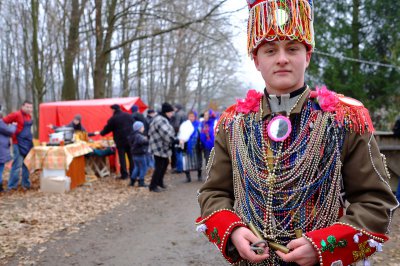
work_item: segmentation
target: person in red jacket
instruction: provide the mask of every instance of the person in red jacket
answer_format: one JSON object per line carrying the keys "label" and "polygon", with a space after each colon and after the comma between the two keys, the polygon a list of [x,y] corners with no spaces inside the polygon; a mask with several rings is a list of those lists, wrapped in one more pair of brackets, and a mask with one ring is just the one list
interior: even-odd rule
{"label": "person in red jacket", "polygon": [[33,124],[31,114],[32,116],[33,106],[31,101],[25,100],[22,105],[20,110],[14,112],[3,118],[3,121],[8,124],[15,122],[17,123],[17,128],[15,133],[12,137],[13,143],[13,161],[9,179],[8,182],[8,190],[17,189],[19,181],[19,176],[22,167],[22,182],[21,184],[24,189],[30,189],[31,184],[29,178],[29,171],[23,162],[24,159],[29,152],[33,145],[33,138],[31,128]]}

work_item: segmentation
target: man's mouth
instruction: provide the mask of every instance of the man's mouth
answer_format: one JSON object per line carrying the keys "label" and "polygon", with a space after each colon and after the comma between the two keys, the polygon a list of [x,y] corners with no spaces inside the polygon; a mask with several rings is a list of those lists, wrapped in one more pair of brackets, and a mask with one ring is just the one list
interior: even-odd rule
{"label": "man's mouth", "polygon": [[273,73],[275,74],[282,74],[289,73],[292,71],[286,70],[278,70]]}

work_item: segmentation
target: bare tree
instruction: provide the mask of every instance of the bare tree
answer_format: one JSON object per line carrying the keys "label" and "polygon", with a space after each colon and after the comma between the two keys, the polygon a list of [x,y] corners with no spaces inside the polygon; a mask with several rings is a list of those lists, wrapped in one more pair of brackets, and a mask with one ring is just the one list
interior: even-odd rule
{"label": "bare tree", "polygon": [[0,76],[1,92],[8,110],[15,109],[24,98],[32,97],[35,107],[35,120],[40,102],[85,98],[83,99],[123,96],[140,96],[145,102],[154,107],[166,100],[192,107],[204,108],[210,101],[217,102],[225,97],[219,96],[224,84],[234,84],[235,80],[231,76],[237,59],[228,44],[230,27],[226,22],[228,16],[219,9],[227,0],[206,0],[196,3],[186,0],[154,0],[150,1],[136,0],[97,0],[93,1],[81,0],[64,1],[32,0],[28,2],[21,0],[2,2],[0,12],[0,49]]}
{"label": "bare tree", "polygon": [[79,27],[80,19],[82,15],[86,2],[86,0],[82,0],[81,4],[78,0],[71,0],[71,10],[69,28],[68,42],[68,46],[65,51],[64,60],[64,81],[62,89],[62,100],[72,100],[76,99],[76,83],[74,79],[73,66],[76,56],[78,52],[79,44]]}

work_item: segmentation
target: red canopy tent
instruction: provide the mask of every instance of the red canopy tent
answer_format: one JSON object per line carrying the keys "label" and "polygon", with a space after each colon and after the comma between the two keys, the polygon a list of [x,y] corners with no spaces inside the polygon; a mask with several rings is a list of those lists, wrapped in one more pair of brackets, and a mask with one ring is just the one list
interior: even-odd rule
{"label": "red canopy tent", "polygon": [[76,114],[79,114],[83,117],[81,122],[84,128],[89,132],[100,131],[106,125],[107,121],[112,115],[113,111],[110,107],[111,105],[116,104],[120,105],[121,109],[124,111],[130,112],[131,107],[136,104],[139,108],[139,111],[142,112],[147,109],[147,105],[143,103],[139,97],[128,97],[124,98],[113,98],[88,100],[66,101],[43,103],[39,105],[39,138],[40,142],[48,141],[48,134],[55,132],[47,126],[50,124],[57,126],[65,125],[71,122]]}

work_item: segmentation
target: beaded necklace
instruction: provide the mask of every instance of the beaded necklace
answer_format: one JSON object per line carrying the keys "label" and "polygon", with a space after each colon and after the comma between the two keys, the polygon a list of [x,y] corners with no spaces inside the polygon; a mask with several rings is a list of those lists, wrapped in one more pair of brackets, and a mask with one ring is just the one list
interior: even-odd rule
{"label": "beaded necklace", "polygon": [[281,142],[272,141],[265,130],[271,121],[262,119],[262,104],[258,113],[250,113],[246,115],[239,113],[227,124],[233,167],[234,189],[236,204],[236,210],[244,221],[253,223],[265,238],[271,239],[281,244],[286,245],[288,241],[295,238],[295,229],[300,228],[305,232],[325,227],[335,222],[338,216],[340,205],[339,197],[341,186],[341,166],[340,155],[345,133],[344,129],[337,126],[333,115],[316,108],[312,100],[308,99],[300,114],[291,116],[293,129],[289,136]]}

